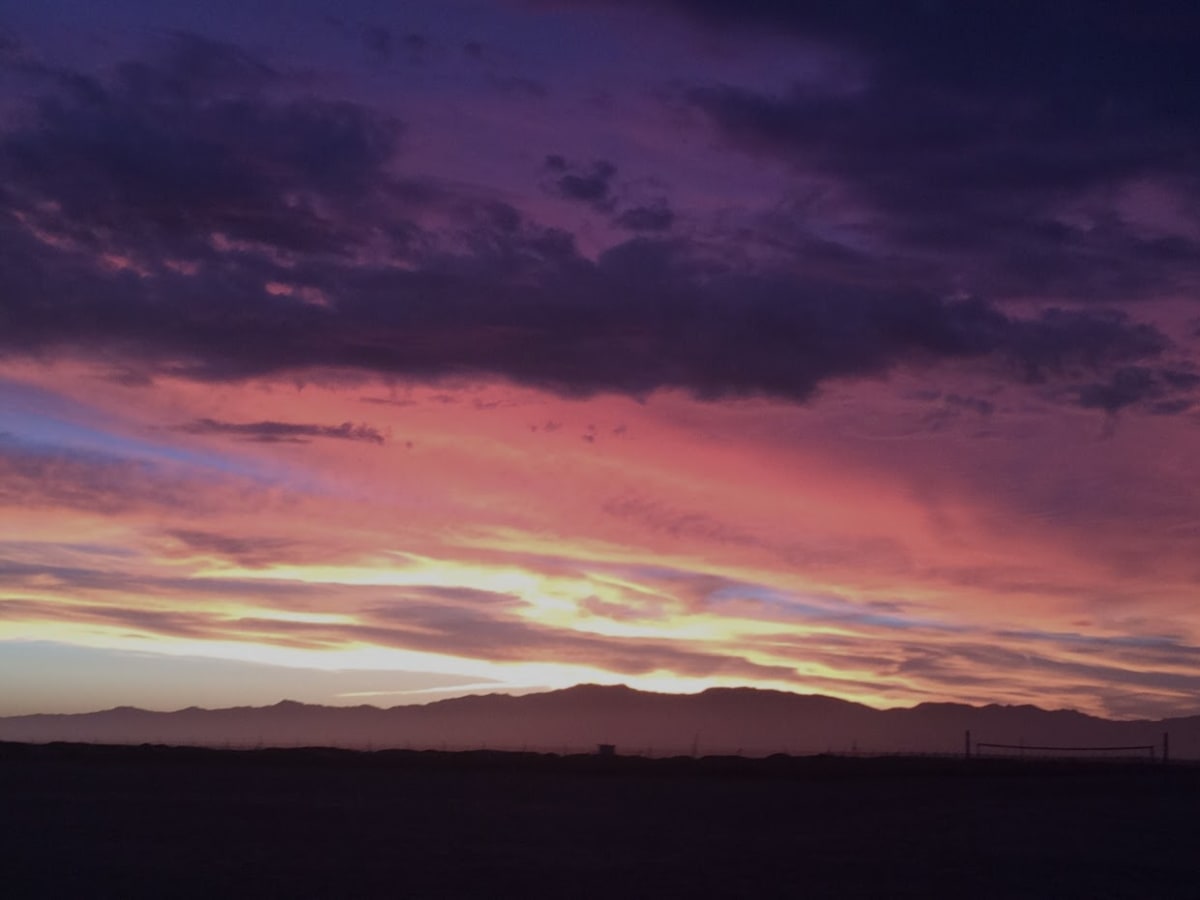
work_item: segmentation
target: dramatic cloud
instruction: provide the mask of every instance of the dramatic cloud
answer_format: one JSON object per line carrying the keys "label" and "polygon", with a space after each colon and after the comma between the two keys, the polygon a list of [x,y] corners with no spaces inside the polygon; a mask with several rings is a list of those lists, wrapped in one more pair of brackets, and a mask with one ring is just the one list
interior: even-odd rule
{"label": "dramatic cloud", "polygon": [[179,4],[89,6],[49,0],[4,14],[0,56],[0,641],[49,645],[41,672],[86,647],[116,664],[149,651],[185,685],[183,656],[304,671],[309,698],[330,696],[338,671],[423,673],[424,683],[522,689],[606,680],[671,691],[745,683],[892,704],[947,699],[1064,705],[1124,715],[1195,708],[1200,493],[1192,468],[1200,446],[1200,194],[1195,147],[1200,146],[1200,19],[1187,4],[884,1],[831,4],[761,0],[574,0],[450,5],[430,0],[308,18],[256,8],[216,17]]}
{"label": "dramatic cloud", "polygon": [[[574,395],[611,391],[640,395],[663,388],[683,388],[703,397],[761,394],[804,402],[828,379],[885,375],[899,365],[997,357],[1026,381],[1157,359],[1168,343],[1153,327],[1109,310],[1016,316],[982,299],[956,299],[920,285],[854,285],[848,264],[824,277],[786,271],[782,264],[726,261],[697,243],[636,238],[589,258],[577,251],[570,234],[535,224],[513,207],[392,174],[398,126],[387,118],[345,101],[283,96],[292,89],[276,71],[225,45],[180,36],[164,62],[123,64],[107,81],[59,72],[44,76],[57,85],[3,142],[6,326],[0,345],[9,355],[65,346],[120,357],[127,366],[221,380],[330,367],[412,377],[497,376]],[[817,135],[844,175],[858,145],[889,161],[915,209],[934,210],[937,190],[957,205],[962,194],[942,161],[904,157],[873,109],[842,108],[865,100],[818,100],[815,114],[804,97],[773,104],[727,88],[691,95],[730,133],[792,149]],[[579,171],[554,154],[545,163],[563,196],[609,210],[615,165],[603,161]],[[674,213],[662,206],[629,208],[615,218],[621,227],[654,233],[671,227]],[[824,115],[846,116],[847,135],[831,142]],[[273,439],[351,434],[281,429]],[[1011,197],[1011,185],[996,183],[988,196]]]}
{"label": "dramatic cloud", "polygon": [[659,205],[634,207],[626,210],[616,217],[616,223],[621,227],[632,231],[649,232],[662,232],[670,230],[675,220],[675,214],[669,207],[664,204]]}
{"label": "dramatic cloud", "polygon": [[[285,89],[284,78],[234,47],[180,34],[163,62],[125,62],[104,82],[72,72],[44,71],[38,80],[58,84],[58,92],[42,97],[30,128],[7,134],[2,144],[8,211],[35,227],[49,228],[54,237],[102,252],[119,244],[141,246],[145,253],[182,253],[181,260],[208,256],[213,238],[294,252],[346,254],[359,238],[346,229],[353,205],[381,186],[382,168],[394,152],[399,125],[350,102],[270,96],[271,88]],[[344,226],[336,231],[328,225],[333,216]]]}
{"label": "dramatic cloud", "polygon": [[[798,173],[828,175],[875,210],[878,235],[909,253],[943,254],[943,264],[970,276],[973,287],[1007,295],[1038,288],[1082,300],[1128,298],[1195,279],[1198,244],[1193,235],[1147,229],[1121,216],[1115,197],[1148,181],[1165,185],[1168,191],[1186,191],[1190,175],[1173,126],[1158,146],[1152,141],[1132,148],[1116,133],[1100,137],[1084,127],[1071,131],[1062,112],[1050,107],[1032,114],[1023,99],[1013,99],[1012,121],[1005,122],[1006,112],[979,98],[893,95],[906,89],[887,80],[848,96],[823,96],[801,87],[784,96],[767,96],[735,87],[696,87],[688,95],[729,141],[748,150],[774,155],[791,163]],[[1134,124],[1117,122],[1110,127],[1123,134]]]}
{"label": "dramatic cloud", "polygon": [[314,438],[327,438],[383,444],[386,440],[380,431],[365,424],[356,425],[348,421],[335,426],[267,421],[244,423],[233,423],[204,418],[179,426],[177,430],[191,434],[207,434],[230,435],[242,440],[270,443],[305,443]]}
{"label": "dramatic cloud", "polygon": [[825,11],[808,4],[684,2],[666,4],[709,21],[786,28],[842,52],[856,75],[818,87],[801,83],[780,94],[731,85],[697,85],[687,92],[688,101],[706,114],[725,139],[747,150],[779,157],[801,173],[829,176],[876,213],[879,234],[910,253],[941,253],[979,289],[1007,294],[1046,290],[1084,300],[1122,298],[1197,280],[1198,232],[1164,220],[1162,211],[1137,210],[1136,195],[1148,186],[1184,197],[1196,196],[1192,148],[1198,136],[1200,66],[1185,36],[1200,28],[1194,9],[1176,2],[1150,12],[1119,4],[1100,9],[1081,3],[1058,4],[1052,9],[1025,3],[948,4],[876,3]]}
{"label": "dramatic cloud", "polygon": [[554,188],[562,197],[587,204],[598,210],[610,210],[613,203],[611,196],[611,182],[617,171],[616,165],[604,160],[596,161],[586,168],[569,163],[561,155],[553,154],[546,157],[544,165],[545,171],[552,175]]}

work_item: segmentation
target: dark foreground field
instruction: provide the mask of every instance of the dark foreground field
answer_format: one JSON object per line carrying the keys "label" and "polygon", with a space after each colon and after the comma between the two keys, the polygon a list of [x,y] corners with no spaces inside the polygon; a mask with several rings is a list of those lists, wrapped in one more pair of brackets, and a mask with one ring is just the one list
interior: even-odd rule
{"label": "dark foreground field", "polygon": [[489,754],[347,753],[308,751],[227,752],[149,748],[0,745],[0,895],[7,897],[599,897],[715,897],[1200,898],[1200,773],[1195,768],[1027,764],[981,761],[803,759],[661,761]]}

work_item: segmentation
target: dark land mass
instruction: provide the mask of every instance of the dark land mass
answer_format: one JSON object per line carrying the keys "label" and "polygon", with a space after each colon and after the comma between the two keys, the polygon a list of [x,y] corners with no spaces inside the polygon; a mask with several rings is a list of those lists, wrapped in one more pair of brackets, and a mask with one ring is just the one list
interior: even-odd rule
{"label": "dark land mass", "polygon": [[[78,715],[37,715],[0,718],[0,740],[36,742],[63,741],[187,744],[217,746],[335,746],[355,748],[470,749],[594,750],[598,743],[615,744],[620,751],[645,755],[704,754],[768,755],[858,751],[872,753],[962,753],[968,729],[975,742],[1035,746],[1134,746],[1161,749],[1163,734],[1169,732],[1171,757],[1200,759],[1200,716],[1161,720],[1113,721],[1066,710],[1048,711],[1032,706],[972,706],[949,703],[928,703],[909,708],[881,710],[829,697],[750,689],[712,689],[696,695],[655,694],[619,687],[585,685],[563,690],[520,696],[493,694],[383,709],[375,706],[327,707],[284,701],[271,707],[155,712],[125,707]],[[986,752],[1017,752],[983,747]]]}
{"label": "dark land mass", "polygon": [[522,753],[295,749],[227,750],[188,747],[0,744],[0,818],[4,897],[563,897],[1070,898],[1195,898],[1200,881],[1194,824],[1200,804],[1200,766],[1172,763],[901,757],[646,758]]}

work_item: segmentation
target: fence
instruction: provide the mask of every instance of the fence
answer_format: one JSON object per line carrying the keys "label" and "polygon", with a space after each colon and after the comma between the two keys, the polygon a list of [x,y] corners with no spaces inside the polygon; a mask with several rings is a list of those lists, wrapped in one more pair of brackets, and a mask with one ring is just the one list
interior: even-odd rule
{"label": "fence", "polygon": [[[965,734],[965,756],[968,760],[974,755],[997,755],[985,751],[1003,751],[1000,755],[1023,757],[1056,758],[1082,758],[1120,760],[1129,758],[1132,754],[1137,758],[1147,757],[1152,761],[1158,759],[1159,746],[1154,744],[1127,745],[1033,745],[1022,743],[1014,744],[990,742],[972,742],[971,734],[968,730]],[[1162,736],[1161,757],[1163,762],[1169,762],[1169,735],[1164,732]]]}

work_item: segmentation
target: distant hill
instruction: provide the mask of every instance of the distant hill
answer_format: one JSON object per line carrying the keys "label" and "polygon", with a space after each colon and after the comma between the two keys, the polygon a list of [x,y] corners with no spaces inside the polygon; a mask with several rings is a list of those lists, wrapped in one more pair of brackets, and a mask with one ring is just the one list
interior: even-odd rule
{"label": "distant hill", "polygon": [[207,710],[194,707],[168,713],[122,707],[86,714],[0,717],[0,740],[32,742],[64,741],[250,746],[409,747],[415,749],[525,749],[551,752],[593,750],[599,743],[614,744],[622,753],[766,755],[781,752],[800,754],[852,751],[962,753],[967,729],[975,741],[1033,746],[1160,745],[1164,731],[1170,734],[1172,758],[1200,758],[1200,716],[1154,721],[1111,721],[1071,711],[1049,711],[1031,706],[972,706],[948,703],[922,704],[912,708],[881,710],[829,697],[752,689],[711,689],[695,695],[653,694],[619,686],[580,685],[569,689],[519,696],[488,694],[385,709],[372,706],[326,707],[283,701],[272,706]]}

